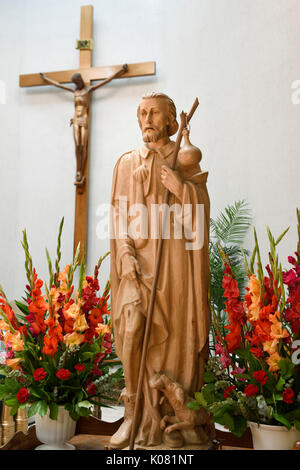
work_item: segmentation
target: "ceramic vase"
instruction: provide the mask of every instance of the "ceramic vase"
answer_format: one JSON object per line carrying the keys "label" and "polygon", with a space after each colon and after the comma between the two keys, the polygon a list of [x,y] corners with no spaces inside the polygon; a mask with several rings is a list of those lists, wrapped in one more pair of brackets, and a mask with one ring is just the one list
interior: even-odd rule
{"label": "ceramic vase", "polygon": [[253,442],[253,446],[254,450],[292,450],[294,445],[296,441],[300,440],[300,432],[295,427],[290,430],[283,426],[275,426],[271,425],[259,424],[252,422],[247,422],[251,430]]}
{"label": "ceramic vase", "polygon": [[39,441],[43,443],[34,450],[75,450],[75,447],[67,442],[75,435],[76,423],[70,416],[68,411],[62,406],[59,408],[57,420],[52,420],[49,415],[49,408],[45,417],[41,417],[38,413],[35,417],[36,429],[36,434]]}

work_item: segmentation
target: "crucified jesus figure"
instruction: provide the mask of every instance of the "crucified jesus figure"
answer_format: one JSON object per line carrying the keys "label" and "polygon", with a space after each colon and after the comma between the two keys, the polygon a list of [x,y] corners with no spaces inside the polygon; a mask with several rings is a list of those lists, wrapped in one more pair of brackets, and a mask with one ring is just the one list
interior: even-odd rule
{"label": "crucified jesus figure", "polygon": [[44,73],[40,73],[40,76],[48,83],[59,88],[72,92],[74,95],[74,104],[75,106],[74,117],[70,119],[70,125],[73,125],[73,133],[75,144],[76,160],[77,164],[76,169],[76,178],[74,184],[80,187],[84,186],[85,182],[85,178],[83,174],[87,157],[89,130],[89,122],[88,113],[91,93],[96,89],[106,84],[126,72],[128,68],[127,64],[124,64],[119,70],[111,75],[106,79],[95,85],[89,86],[86,85],[80,73],[73,74],[72,81],[75,85],[75,91],[73,88],[65,86],[47,77]]}

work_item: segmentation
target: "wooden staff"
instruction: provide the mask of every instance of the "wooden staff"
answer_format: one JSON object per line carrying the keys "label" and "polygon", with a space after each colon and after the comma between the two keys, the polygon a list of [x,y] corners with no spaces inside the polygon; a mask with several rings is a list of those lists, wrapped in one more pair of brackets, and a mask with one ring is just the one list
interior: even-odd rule
{"label": "wooden staff", "polygon": [[[146,322],[145,332],[144,336],[141,361],[139,371],[139,375],[134,412],[131,431],[129,449],[133,451],[137,428],[137,422],[142,389],[142,384],[144,379],[146,358],[150,336],[156,291],[160,267],[161,258],[163,243],[163,238],[160,236],[155,264],[154,276],[152,286]],[[173,162],[172,163],[171,169],[175,169],[177,157],[180,147],[183,129],[187,126],[195,111],[199,104],[198,98],[197,97],[189,113],[181,112],[180,117],[181,122],[175,145]],[[167,188],[165,191],[163,204],[168,204],[169,196],[170,192]]]}

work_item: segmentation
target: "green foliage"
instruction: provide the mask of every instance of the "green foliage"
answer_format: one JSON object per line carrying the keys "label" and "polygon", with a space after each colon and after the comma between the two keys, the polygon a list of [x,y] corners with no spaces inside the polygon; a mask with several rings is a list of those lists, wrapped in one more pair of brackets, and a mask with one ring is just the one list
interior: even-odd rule
{"label": "green foliage", "polygon": [[210,294],[211,303],[216,313],[221,331],[224,334],[224,326],[228,320],[225,311],[224,313],[225,302],[222,285],[224,265],[219,251],[218,246],[222,246],[228,255],[233,272],[241,292],[247,281],[247,273],[244,261],[244,256],[249,254],[247,250],[241,250],[245,237],[251,225],[252,221],[247,203],[243,200],[235,202],[233,205],[228,205],[219,215],[216,219],[211,219],[210,224],[210,236],[209,253],[211,277]]}

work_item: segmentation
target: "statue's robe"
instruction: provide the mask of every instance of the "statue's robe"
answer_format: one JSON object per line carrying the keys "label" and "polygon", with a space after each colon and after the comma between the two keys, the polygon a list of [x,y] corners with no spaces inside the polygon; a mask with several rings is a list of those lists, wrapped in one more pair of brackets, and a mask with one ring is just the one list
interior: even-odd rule
{"label": "statue's robe", "polygon": [[[159,426],[160,419],[168,410],[163,411],[159,402],[161,397],[158,391],[151,389],[148,385],[149,380],[155,372],[164,372],[172,379],[180,383],[191,396],[201,388],[204,360],[207,354],[210,319],[207,296],[209,281],[209,256],[208,252],[210,203],[206,186],[207,172],[200,172],[189,180],[183,180],[183,198],[182,203],[170,192],[169,204],[192,204],[193,212],[193,228],[195,229],[196,204],[204,204],[204,217],[201,221],[204,239],[202,249],[186,250],[186,243],[192,241],[185,238],[175,239],[171,231],[171,239],[164,239],[154,308],[151,335],[148,349],[141,407],[142,413],[135,443],[152,446],[162,442],[162,432]],[[115,336],[116,351],[122,362],[123,350],[124,310],[129,305],[139,310],[146,318],[159,239],[132,239],[128,234],[124,239],[111,238],[111,313]],[[161,181],[160,171],[163,164],[171,167],[175,144],[172,140],[158,151],[151,150],[145,146],[123,155],[117,162],[114,171],[111,203],[115,208],[122,197],[127,197],[128,205],[137,204],[144,204],[150,214],[152,204],[162,204],[165,188]],[[138,304],[139,294],[133,280],[121,279],[122,273],[121,258],[126,253],[132,254],[139,262],[143,274],[139,276],[142,304]],[[174,220],[171,216],[171,225],[174,226]]]}

